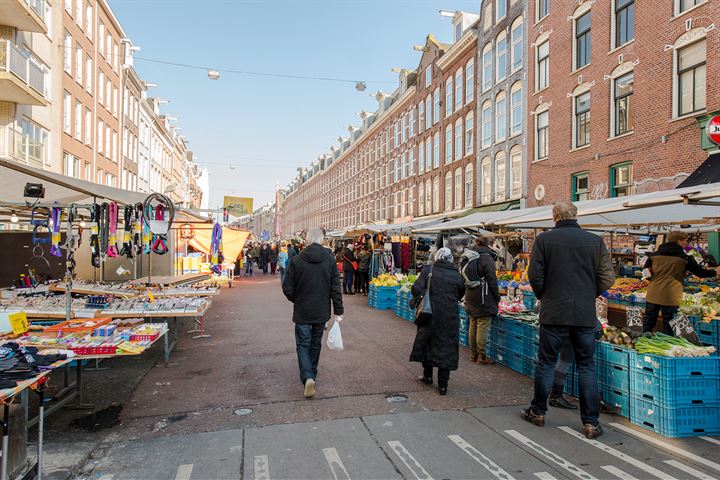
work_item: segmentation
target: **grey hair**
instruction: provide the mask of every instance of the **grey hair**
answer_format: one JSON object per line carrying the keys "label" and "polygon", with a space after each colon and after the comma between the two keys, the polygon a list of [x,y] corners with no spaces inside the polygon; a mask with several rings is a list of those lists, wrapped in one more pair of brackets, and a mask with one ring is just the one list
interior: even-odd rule
{"label": "grey hair", "polygon": [[319,228],[312,228],[307,232],[306,236],[306,240],[311,244],[316,243],[321,245],[324,239],[324,235],[323,231]]}
{"label": "grey hair", "polygon": [[562,201],[554,204],[553,209],[553,220],[556,222],[567,220],[573,220],[577,219],[577,207],[572,203],[568,201]]}
{"label": "grey hair", "polygon": [[492,236],[488,235],[481,235],[483,236],[476,237],[475,242],[477,246],[483,246],[487,247],[491,245],[493,243],[494,239]]}

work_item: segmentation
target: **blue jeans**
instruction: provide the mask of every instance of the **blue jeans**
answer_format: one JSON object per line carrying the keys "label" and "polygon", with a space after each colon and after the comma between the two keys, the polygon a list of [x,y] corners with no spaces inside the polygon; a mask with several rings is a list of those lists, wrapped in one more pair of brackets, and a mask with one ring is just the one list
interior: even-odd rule
{"label": "blue jeans", "polygon": [[321,324],[295,324],[295,335],[300,377],[301,382],[304,384],[307,379],[316,379],[317,375],[317,370],[322,344],[322,339],[325,326],[325,322]]}
{"label": "blue jeans", "polygon": [[352,270],[344,270],[344,276],[343,291],[348,293],[352,293],[353,289],[353,285],[354,271]]}
{"label": "blue jeans", "polygon": [[245,274],[248,275],[252,275],[253,273],[253,262],[252,260],[248,260],[246,261],[245,270]]}
{"label": "blue jeans", "polygon": [[599,400],[598,381],[594,357],[596,344],[595,327],[581,327],[540,325],[540,340],[538,362],[535,379],[535,391],[531,406],[534,413],[541,415],[545,415],[547,411],[547,401],[553,385],[554,375],[559,353],[568,338],[574,350],[576,367],[578,371],[580,386],[579,384],[581,420],[585,424],[597,425],[599,418]]}

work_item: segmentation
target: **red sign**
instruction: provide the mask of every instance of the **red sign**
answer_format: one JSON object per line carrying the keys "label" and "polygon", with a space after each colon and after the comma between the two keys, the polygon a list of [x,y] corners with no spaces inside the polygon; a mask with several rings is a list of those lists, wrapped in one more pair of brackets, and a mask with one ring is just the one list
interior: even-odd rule
{"label": "red sign", "polygon": [[715,144],[720,144],[720,114],[710,119],[707,125],[706,130],[709,137]]}

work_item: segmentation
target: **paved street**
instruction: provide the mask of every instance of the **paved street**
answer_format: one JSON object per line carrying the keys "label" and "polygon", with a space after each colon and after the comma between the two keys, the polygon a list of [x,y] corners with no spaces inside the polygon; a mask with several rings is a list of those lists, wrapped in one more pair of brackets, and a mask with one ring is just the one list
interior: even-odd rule
{"label": "paved street", "polygon": [[[139,384],[122,413],[122,424],[114,428],[82,470],[90,478],[116,479],[131,478],[201,479],[206,478],[329,478],[394,478],[417,479],[444,478],[519,478],[642,479],[720,478],[720,439],[667,440],[612,417],[602,418],[607,433],[597,442],[586,441],[578,432],[580,422],[576,412],[552,410],[545,429],[536,428],[518,418],[519,406],[527,402],[531,381],[501,366],[480,367],[466,362],[466,350],[461,348],[461,367],[451,378],[449,395],[441,398],[434,389],[416,382],[417,366],[406,362],[415,327],[387,312],[368,309],[364,297],[346,297],[347,308],[343,328],[346,352],[323,351],[317,399],[305,400],[297,376],[289,305],[280,294],[278,278],[258,277],[240,280],[217,299],[207,319],[211,339],[193,339],[184,334],[170,368],[153,368]],[[252,410],[245,416],[235,414],[241,407]],[[397,394],[406,397],[404,401],[390,402]]]}

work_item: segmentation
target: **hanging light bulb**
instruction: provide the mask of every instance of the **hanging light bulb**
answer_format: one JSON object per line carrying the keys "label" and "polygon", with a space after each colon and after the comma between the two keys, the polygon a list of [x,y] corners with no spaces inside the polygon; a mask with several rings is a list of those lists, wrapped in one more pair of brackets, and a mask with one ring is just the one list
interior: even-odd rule
{"label": "hanging light bulb", "polygon": [[82,218],[81,216],[81,219],[79,225],[81,228],[85,228],[86,227],[86,223],[83,216]]}
{"label": "hanging light bulb", "polygon": [[16,211],[12,211],[11,218],[10,216],[10,221],[13,223],[18,223],[19,219],[15,212]]}

